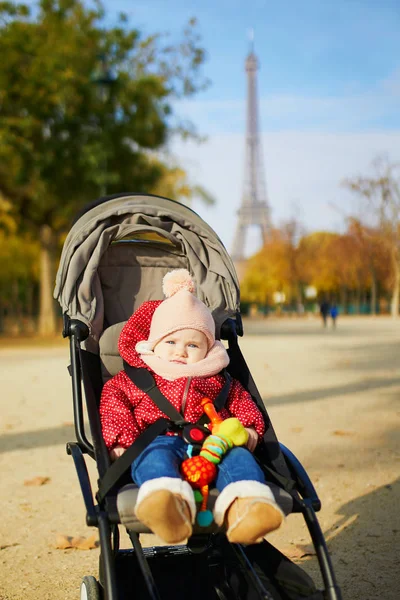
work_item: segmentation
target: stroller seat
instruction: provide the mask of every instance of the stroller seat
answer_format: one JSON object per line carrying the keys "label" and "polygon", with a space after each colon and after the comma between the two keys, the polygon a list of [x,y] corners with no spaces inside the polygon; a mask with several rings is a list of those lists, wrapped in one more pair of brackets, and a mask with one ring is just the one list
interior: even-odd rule
{"label": "stroller seat", "polygon": [[[138,486],[132,482],[124,485],[118,490],[116,496],[111,496],[108,500],[108,508],[111,522],[116,523],[120,523],[130,530],[140,533],[152,533],[148,527],[138,520],[135,514],[135,509],[138,491]],[[118,350],[118,342],[120,334],[126,322],[126,321],[115,324],[107,328],[99,339],[99,351],[102,371],[103,383],[123,369],[123,362]],[[218,526],[214,522],[207,528],[194,527],[194,534],[199,533],[213,533],[219,530]],[[218,493],[216,489],[210,490],[209,505],[211,511],[214,504]]]}
{"label": "stroller seat", "polygon": [[[342,600],[325,542],[316,517],[320,502],[308,475],[294,455],[278,441],[265,407],[239,347],[238,339],[243,333],[240,311],[240,289],[233,262],[217,235],[193,210],[163,197],[127,193],[100,199],[82,212],[73,225],[65,241],[58,270],[54,295],[61,305],[64,321],[63,336],[70,339],[72,391],[76,440],[67,444],[67,450],[74,461],[85,505],[87,525],[98,527],[100,542],[99,577],[85,576],[82,581],[81,600],[126,600],[133,597],[144,600],[245,600]],[[196,528],[188,544],[175,547],[142,548],[138,534],[150,532],[133,514],[138,489],[129,476],[129,452],[125,453],[112,464],[103,439],[98,408],[104,382],[123,368],[122,360],[118,352],[118,339],[125,322],[144,301],[163,299],[161,283],[166,272],[179,268],[188,269],[196,282],[198,296],[211,310],[216,326],[216,337],[226,341],[230,358],[228,370],[250,393],[264,417],[267,431],[254,453],[284,514],[292,512],[302,513],[314,543],[324,584],[324,591],[318,591],[309,575],[267,542],[247,547],[229,543],[225,535],[214,525],[209,528]],[[84,455],[96,460],[99,488],[93,493]],[[126,528],[132,543],[132,549],[120,549],[120,525]],[[84,417],[85,402],[91,435],[89,440]],[[219,492],[210,489],[210,509]]]}
{"label": "stroller seat", "polygon": [[[135,531],[137,533],[152,533],[149,528],[139,521],[135,514],[135,506],[139,487],[134,483],[127,483],[120,488],[115,496],[108,499],[108,509],[110,514],[110,518],[113,523],[120,523],[128,529]],[[126,321],[115,324],[107,328],[100,337],[99,344],[99,351],[103,383],[123,369],[123,361],[118,351],[118,340]],[[293,500],[290,494],[278,486],[270,484],[272,490],[276,501],[281,508],[286,516],[291,512],[293,505]],[[214,533],[225,530],[213,522],[208,527],[200,526],[196,524],[194,526],[193,534],[207,534]],[[218,495],[218,489],[211,487],[209,496],[208,507],[212,512]]]}
{"label": "stroller seat", "polygon": [[101,363],[101,368],[103,384],[109,379],[123,369],[123,361],[118,351],[118,342],[121,332],[127,321],[122,321],[111,326],[106,329],[101,336],[99,342],[99,352]]}

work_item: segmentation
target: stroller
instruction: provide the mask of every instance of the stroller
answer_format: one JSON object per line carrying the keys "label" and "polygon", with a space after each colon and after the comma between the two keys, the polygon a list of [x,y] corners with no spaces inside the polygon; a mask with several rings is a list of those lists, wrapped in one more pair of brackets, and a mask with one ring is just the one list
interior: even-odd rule
{"label": "stroller", "polygon": [[[341,600],[341,593],[336,581],[326,544],[315,514],[321,505],[312,483],[296,457],[277,440],[266,410],[238,345],[238,337],[243,335],[239,304],[239,285],[232,260],[214,231],[192,210],[174,201],[157,196],[126,193],[102,198],[85,209],[77,217],[65,241],[57,275],[54,297],[59,301],[63,314],[63,336],[70,339],[71,374],[76,441],[67,444],[67,451],[73,458],[85,504],[87,525],[98,527],[100,544],[99,573],[97,577],[84,576],[81,586],[81,600],[124,600],[136,598],[140,600],[204,600]],[[195,526],[193,534],[186,544],[167,546],[141,547],[140,533],[152,533],[135,517],[133,509],[138,488],[130,478],[131,447],[112,464],[102,436],[98,407],[104,382],[123,368],[122,360],[118,353],[119,334],[130,315],[145,301],[162,299],[161,281],[166,272],[178,268],[189,269],[197,284],[197,296],[211,309],[216,325],[216,337],[226,341],[230,358],[229,372],[249,391],[265,419],[266,433],[255,454],[284,513],[302,512],[307,525],[318,557],[324,588],[318,591],[311,577],[268,542],[247,546],[229,543],[223,531],[214,524],[207,527]],[[139,437],[143,447],[172,424],[179,428],[178,420],[165,409],[166,418],[160,419]],[[98,474],[97,491],[93,494],[84,454],[96,461]],[[125,528],[131,543],[128,549],[120,548],[120,526]],[[144,389],[154,401],[150,384],[144,382]],[[218,491],[211,490],[210,501],[214,501]],[[89,430],[84,416],[87,411]]]}

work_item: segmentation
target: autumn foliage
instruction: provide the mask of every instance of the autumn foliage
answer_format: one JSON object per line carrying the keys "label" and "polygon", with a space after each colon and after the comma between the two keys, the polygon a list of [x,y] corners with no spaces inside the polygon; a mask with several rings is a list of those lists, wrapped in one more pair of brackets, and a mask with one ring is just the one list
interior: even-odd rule
{"label": "autumn foliage", "polygon": [[307,301],[306,288],[314,287],[318,294],[316,300],[326,295],[345,305],[348,301],[359,302],[363,299],[367,300],[375,306],[379,294],[386,294],[390,287],[390,276],[389,259],[387,246],[378,231],[363,226],[354,219],[349,222],[348,230],[343,234],[328,232],[315,232],[301,236],[297,239],[288,235],[288,226],[273,230],[268,241],[258,253],[249,259],[248,267],[241,286],[243,301],[268,305],[274,305],[276,292],[284,293],[285,305],[294,308]]}
{"label": "autumn foliage", "polygon": [[[214,199],[201,185],[196,185],[171,156],[165,158],[165,145],[177,136],[185,139],[198,137],[195,125],[179,115],[177,100],[191,97],[207,87],[208,81],[201,72],[205,57],[195,19],[190,19],[172,44],[165,33],[146,34],[132,25],[125,13],[110,21],[100,0],[90,3],[79,0],[39,0],[34,3],[0,2],[0,141],[0,261],[4,265],[0,272],[0,332],[10,317],[18,323],[22,322],[21,315],[37,316],[39,334],[53,334],[57,329],[52,293],[60,240],[68,230],[75,214],[98,197],[123,191],[158,193],[187,202],[194,197],[209,203]],[[32,258],[35,254],[39,273],[32,273]],[[26,265],[21,257],[25,251],[27,255]]]}

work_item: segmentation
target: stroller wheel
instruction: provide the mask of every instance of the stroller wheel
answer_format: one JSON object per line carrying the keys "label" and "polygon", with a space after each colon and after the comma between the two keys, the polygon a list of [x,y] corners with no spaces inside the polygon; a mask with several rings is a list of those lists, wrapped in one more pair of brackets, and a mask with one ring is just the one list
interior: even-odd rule
{"label": "stroller wheel", "polygon": [[90,576],[83,577],[80,589],[80,600],[101,600],[100,587],[95,577]]}

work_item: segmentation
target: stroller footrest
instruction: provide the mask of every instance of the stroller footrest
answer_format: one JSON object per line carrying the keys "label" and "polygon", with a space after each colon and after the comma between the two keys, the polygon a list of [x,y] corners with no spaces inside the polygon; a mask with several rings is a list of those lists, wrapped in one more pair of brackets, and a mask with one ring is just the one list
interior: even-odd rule
{"label": "stroller footrest", "polygon": [[[138,533],[152,533],[150,529],[136,518],[135,509],[139,487],[134,483],[125,485],[121,488],[116,496],[111,496],[107,497],[107,509],[110,521],[115,524],[120,523],[128,529]],[[193,534],[206,534],[218,532],[220,529],[214,522],[206,527],[201,527],[196,523],[193,528]],[[213,508],[219,492],[215,489],[210,490],[208,506],[211,511]]]}

